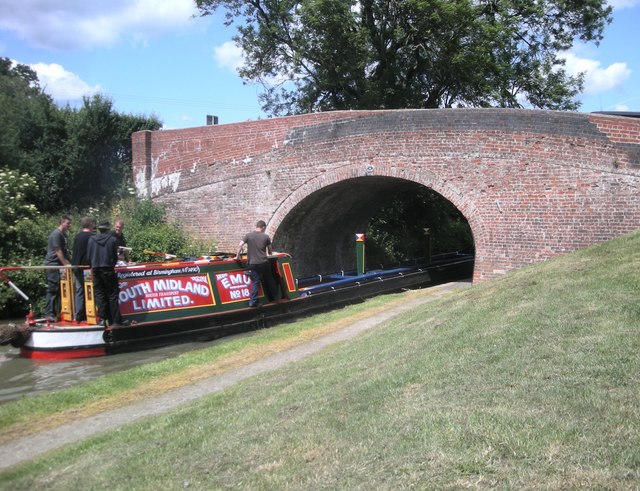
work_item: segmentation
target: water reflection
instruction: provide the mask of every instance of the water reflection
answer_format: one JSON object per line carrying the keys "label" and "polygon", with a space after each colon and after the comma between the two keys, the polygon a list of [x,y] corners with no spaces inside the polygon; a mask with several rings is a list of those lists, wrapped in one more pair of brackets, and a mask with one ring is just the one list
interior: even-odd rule
{"label": "water reflection", "polygon": [[[100,357],[71,360],[47,361],[31,360],[19,357],[19,349],[8,346],[0,346],[0,404],[23,397],[76,385],[99,377],[106,374],[124,370],[149,363],[157,362],[173,356],[210,346],[216,343],[224,342],[237,336],[232,336],[222,339],[205,343],[199,342],[178,344],[156,349]],[[246,333],[239,336],[252,334]]]}

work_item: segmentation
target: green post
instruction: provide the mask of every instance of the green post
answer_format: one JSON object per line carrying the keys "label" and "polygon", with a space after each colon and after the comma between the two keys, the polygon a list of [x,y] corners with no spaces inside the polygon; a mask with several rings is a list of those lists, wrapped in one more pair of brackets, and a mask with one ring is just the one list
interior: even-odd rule
{"label": "green post", "polygon": [[356,242],[356,246],[357,274],[360,275],[364,274],[365,270],[365,234],[356,234],[355,237]]}

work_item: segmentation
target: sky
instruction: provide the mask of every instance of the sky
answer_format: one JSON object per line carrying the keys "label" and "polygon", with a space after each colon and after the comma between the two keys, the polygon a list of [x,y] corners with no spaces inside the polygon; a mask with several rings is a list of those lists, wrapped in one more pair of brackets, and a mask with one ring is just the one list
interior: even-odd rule
{"label": "sky", "polygon": [[[242,60],[242,52],[232,43],[235,27],[225,27],[221,12],[205,17],[198,16],[193,0],[110,0],[106,2],[89,0],[0,0],[0,55],[29,66],[37,72],[41,87],[59,104],[79,107],[83,97],[99,93],[111,98],[117,112],[158,117],[167,130],[205,125],[207,115],[217,116],[220,124],[248,121],[267,117],[257,101],[261,86],[244,83],[236,71]],[[640,0],[609,0],[614,9],[613,21],[605,30],[604,40],[599,44],[576,45],[564,55],[569,73],[586,72],[585,92],[578,98],[582,103],[581,112],[604,111],[640,111]]]}

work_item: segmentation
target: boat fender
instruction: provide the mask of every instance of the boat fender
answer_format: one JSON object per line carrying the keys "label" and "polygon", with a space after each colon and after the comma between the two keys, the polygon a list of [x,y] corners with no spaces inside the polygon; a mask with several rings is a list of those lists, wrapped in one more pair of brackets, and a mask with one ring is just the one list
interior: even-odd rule
{"label": "boat fender", "polygon": [[114,342],[114,335],[113,330],[109,329],[105,329],[105,330],[102,337],[105,343],[110,344]]}
{"label": "boat fender", "polygon": [[19,327],[12,323],[6,325],[0,326],[0,345],[6,345],[10,344],[14,347],[18,348],[24,345],[29,338],[31,333],[27,330]]}
{"label": "boat fender", "polygon": [[15,348],[21,348],[27,342],[31,335],[31,332],[27,330],[20,330],[19,334],[16,335],[11,341],[11,346]]}

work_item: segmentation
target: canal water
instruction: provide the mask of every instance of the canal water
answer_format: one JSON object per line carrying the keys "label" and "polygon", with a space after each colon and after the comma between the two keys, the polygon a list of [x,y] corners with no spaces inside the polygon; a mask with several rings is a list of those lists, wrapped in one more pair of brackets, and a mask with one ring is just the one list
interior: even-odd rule
{"label": "canal water", "polygon": [[[19,349],[8,346],[0,346],[0,404],[21,398],[76,385],[99,377],[103,375],[120,371],[146,364],[156,362],[191,351],[200,349],[230,340],[236,336],[229,336],[218,340],[203,342],[184,343],[148,350],[105,356],[72,360],[42,361],[25,359],[19,356]],[[246,336],[252,333],[244,333],[237,336]]]}

